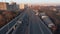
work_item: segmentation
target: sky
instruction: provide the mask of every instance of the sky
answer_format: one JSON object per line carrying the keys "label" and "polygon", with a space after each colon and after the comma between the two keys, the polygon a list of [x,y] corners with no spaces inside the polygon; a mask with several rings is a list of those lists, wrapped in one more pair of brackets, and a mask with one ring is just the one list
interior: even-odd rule
{"label": "sky", "polygon": [[[19,3],[28,3],[35,4],[33,3],[42,4],[59,4],[60,2],[60,0],[12,0],[13,1]],[[11,0],[5,0],[0,0],[1,3],[2,1],[5,2],[11,2]]]}

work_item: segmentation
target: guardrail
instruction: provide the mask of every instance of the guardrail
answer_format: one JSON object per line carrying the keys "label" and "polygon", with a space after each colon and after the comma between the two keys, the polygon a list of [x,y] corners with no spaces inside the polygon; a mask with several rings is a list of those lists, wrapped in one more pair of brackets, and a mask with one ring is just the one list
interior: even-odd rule
{"label": "guardrail", "polygon": [[11,28],[12,28],[12,25],[13,27],[16,22],[21,16],[20,14],[19,16],[18,16],[14,19],[9,22],[9,23],[5,25],[1,28],[0,29],[0,34],[6,34],[7,31]]}
{"label": "guardrail", "polygon": [[[29,18],[27,14],[25,14],[19,19],[19,22],[21,20],[22,21],[22,24],[20,25],[15,29],[15,31],[12,32],[12,34],[18,34],[17,32],[19,32],[19,34],[21,33],[19,31],[20,31],[19,29],[23,30],[23,32],[25,33],[25,28],[28,25]],[[23,29],[24,29],[24,30]]]}

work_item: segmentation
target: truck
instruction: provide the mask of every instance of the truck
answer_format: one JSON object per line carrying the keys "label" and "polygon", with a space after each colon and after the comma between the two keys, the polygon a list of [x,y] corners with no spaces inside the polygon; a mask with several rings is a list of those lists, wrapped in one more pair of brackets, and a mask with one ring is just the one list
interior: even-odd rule
{"label": "truck", "polygon": [[54,31],[57,29],[56,25],[52,22],[50,18],[44,13],[40,13],[41,18],[45,25],[49,28]]}

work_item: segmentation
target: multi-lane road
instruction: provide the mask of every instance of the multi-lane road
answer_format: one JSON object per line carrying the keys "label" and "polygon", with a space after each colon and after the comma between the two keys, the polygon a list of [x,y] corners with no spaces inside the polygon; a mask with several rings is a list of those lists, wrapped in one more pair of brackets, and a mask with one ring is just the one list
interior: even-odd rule
{"label": "multi-lane road", "polygon": [[26,9],[24,15],[25,15],[23,21],[21,25],[19,25],[19,27],[12,33],[15,34],[53,34],[49,28],[45,25],[37,15],[35,15],[35,12],[31,9],[27,8],[29,9]]}

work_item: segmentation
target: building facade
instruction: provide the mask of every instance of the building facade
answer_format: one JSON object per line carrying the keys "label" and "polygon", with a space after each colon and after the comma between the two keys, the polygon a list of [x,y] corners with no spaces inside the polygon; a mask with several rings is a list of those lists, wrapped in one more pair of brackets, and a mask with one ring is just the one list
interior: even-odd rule
{"label": "building facade", "polygon": [[0,10],[7,10],[7,7],[8,3],[4,2],[0,2]]}

